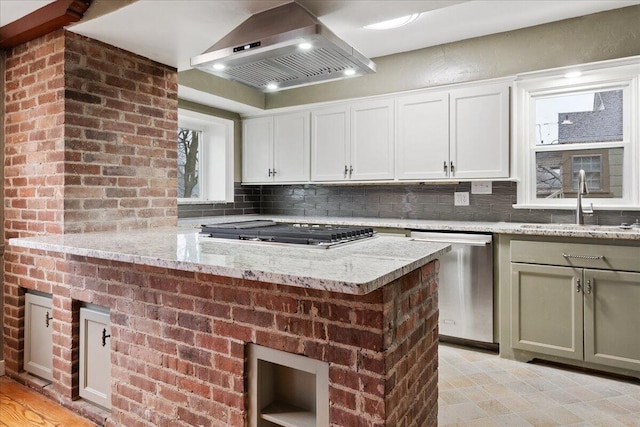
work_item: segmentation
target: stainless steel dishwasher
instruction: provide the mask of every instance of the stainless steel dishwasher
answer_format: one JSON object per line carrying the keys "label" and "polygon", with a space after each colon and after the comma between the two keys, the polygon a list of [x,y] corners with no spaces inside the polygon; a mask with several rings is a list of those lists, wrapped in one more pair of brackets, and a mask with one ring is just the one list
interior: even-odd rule
{"label": "stainless steel dishwasher", "polygon": [[451,251],[440,258],[439,283],[439,334],[445,340],[449,337],[491,344],[494,343],[493,322],[493,259],[492,236],[488,234],[468,234],[437,232],[412,232],[411,237],[417,240],[448,243],[452,246]]}

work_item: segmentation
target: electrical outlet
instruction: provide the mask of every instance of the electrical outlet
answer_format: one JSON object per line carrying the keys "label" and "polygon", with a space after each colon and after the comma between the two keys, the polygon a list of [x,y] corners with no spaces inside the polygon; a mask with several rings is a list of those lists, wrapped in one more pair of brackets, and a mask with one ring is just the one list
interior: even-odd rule
{"label": "electrical outlet", "polygon": [[468,206],[469,204],[469,192],[454,192],[454,205],[457,206]]}
{"label": "electrical outlet", "polygon": [[471,183],[471,194],[492,194],[492,182],[490,181],[475,181]]}

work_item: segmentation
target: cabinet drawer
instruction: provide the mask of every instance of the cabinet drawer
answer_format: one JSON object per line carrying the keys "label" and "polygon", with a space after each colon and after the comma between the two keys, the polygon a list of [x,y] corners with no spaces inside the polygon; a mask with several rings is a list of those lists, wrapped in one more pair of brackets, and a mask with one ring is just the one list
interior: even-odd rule
{"label": "cabinet drawer", "polygon": [[610,245],[591,245],[571,243],[559,243],[513,240],[511,244],[511,261],[515,262],[589,268],[605,270],[640,271],[640,247],[633,247]]}

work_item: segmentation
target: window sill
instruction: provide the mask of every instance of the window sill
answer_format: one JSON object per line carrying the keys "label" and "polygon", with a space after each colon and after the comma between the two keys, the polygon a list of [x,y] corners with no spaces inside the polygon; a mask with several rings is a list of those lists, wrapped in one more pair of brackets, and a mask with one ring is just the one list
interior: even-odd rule
{"label": "window sill", "polygon": [[192,199],[178,199],[178,205],[206,205],[221,204],[225,204],[234,203],[223,200],[215,201],[214,200]]}
{"label": "window sill", "polygon": [[[512,205],[512,208],[517,209],[562,210],[566,210],[575,211],[576,207],[576,201],[570,205],[559,205],[537,204],[516,204]],[[601,211],[640,211],[640,205],[623,205],[620,204],[616,205],[594,205],[593,208],[594,212]],[[582,203],[584,207],[589,207],[591,202],[586,201]]]}

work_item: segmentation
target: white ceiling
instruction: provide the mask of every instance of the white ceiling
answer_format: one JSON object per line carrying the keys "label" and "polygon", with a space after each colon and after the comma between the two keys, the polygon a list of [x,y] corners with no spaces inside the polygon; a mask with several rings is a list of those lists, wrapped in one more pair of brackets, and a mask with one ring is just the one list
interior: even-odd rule
{"label": "white ceiling", "polygon": [[[314,14],[331,30],[362,53],[371,58],[522,28],[623,7],[640,4],[639,0],[391,0],[298,0],[301,4]],[[84,19],[70,26],[70,30],[175,67],[182,71],[190,68],[190,58],[203,52],[252,14],[287,3],[292,0],[95,0]],[[51,2],[45,0],[0,0],[0,26]],[[387,31],[364,30],[364,25],[409,14],[421,11],[420,17],[409,26]],[[114,5],[126,5],[112,12]]]}
{"label": "white ceiling", "polygon": [[[632,5],[640,4],[640,0],[477,0],[471,1],[447,0],[298,0],[301,4],[313,13],[335,33],[368,57],[372,58],[535,25]],[[252,14],[289,2],[289,0],[139,0],[116,11],[97,17],[89,13],[85,19],[69,27],[72,31],[91,37],[177,68],[182,71],[190,68],[190,58],[200,54]],[[0,0],[0,26],[50,2],[43,0]],[[409,14],[422,11],[421,16],[409,26],[389,31],[364,30],[364,25]],[[114,0],[95,0],[90,9],[97,9]]]}

